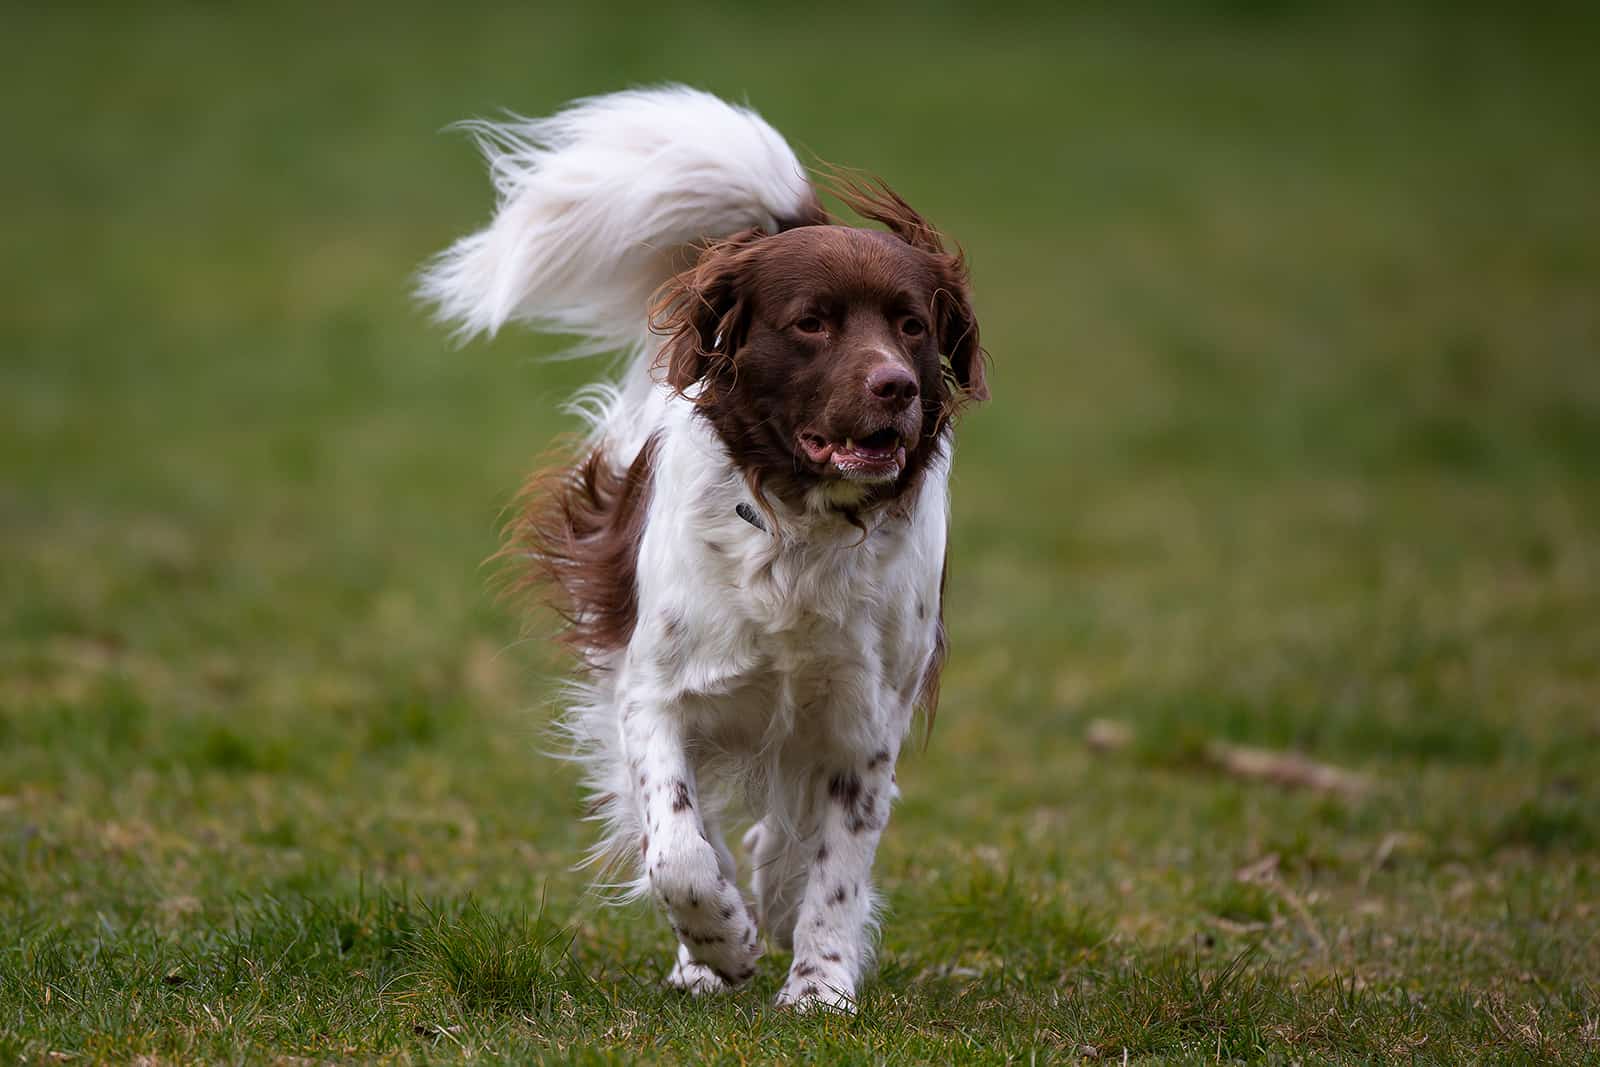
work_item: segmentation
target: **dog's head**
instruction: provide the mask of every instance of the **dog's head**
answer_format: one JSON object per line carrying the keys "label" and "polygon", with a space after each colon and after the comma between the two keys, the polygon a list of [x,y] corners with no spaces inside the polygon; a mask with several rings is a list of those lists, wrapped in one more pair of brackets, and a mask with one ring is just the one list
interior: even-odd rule
{"label": "dog's head", "polygon": [[832,225],[824,214],[773,235],[753,229],[711,246],[666,288],[653,322],[667,337],[659,359],[669,385],[694,400],[746,475],[793,504],[820,496],[839,507],[856,508],[892,500],[914,484],[936,449],[937,440],[964,402],[987,399],[984,364],[963,256],[946,250],[937,232],[888,188],[849,185],[838,193],[858,214],[886,225],[887,231]]}

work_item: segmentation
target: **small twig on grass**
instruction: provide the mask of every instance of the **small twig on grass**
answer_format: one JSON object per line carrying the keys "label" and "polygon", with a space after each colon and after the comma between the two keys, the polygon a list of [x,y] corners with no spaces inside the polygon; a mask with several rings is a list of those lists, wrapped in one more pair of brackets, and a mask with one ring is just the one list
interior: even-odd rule
{"label": "small twig on grass", "polygon": [[1264,781],[1281,786],[1339,793],[1348,796],[1359,796],[1370,787],[1365,777],[1328,764],[1320,763],[1295,753],[1213,742],[1207,745],[1205,751],[1209,760],[1225,772],[1241,778]]}
{"label": "small twig on grass", "polygon": [[[1303,788],[1355,797],[1365,793],[1371,784],[1365,776],[1328,764],[1316,761],[1297,753],[1213,741],[1205,744],[1201,751],[1205,763],[1235,777],[1293,788]],[[1117,751],[1130,747],[1135,739],[1134,731],[1124,723],[1108,719],[1093,719],[1085,727],[1084,742],[1091,750],[1099,752]]]}

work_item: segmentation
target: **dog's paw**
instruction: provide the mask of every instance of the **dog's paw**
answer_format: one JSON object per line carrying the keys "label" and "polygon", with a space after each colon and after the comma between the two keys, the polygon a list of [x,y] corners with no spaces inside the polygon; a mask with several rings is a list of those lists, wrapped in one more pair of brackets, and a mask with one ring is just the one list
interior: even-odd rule
{"label": "dog's paw", "polygon": [[776,1005],[800,1012],[825,1011],[849,1015],[855,1014],[856,1002],[852,983],[846,974],[835,968],[825,968],[797,958],[775,1000]]}
{"label": "dog's paw", "polygon": [[752,977],[762,952],[756,926],[736,887],[731,892],[701,899],[698,905],[670,908],[673,928],[683,948],[694,961],[710,970],[712,974],[730,986],[741,985]]}
{"label": "dog's paw", "polygon": [[708,967],[714,976],[731,986],[741,985],[753,975],[761,950],[756,924],[737,886],[721,874],[714,849],[698,840],[675,852],[670,852],[648,867],[652,887],[667,911],[675,934],[692,959]]}
{"label": "dog's paw", "polygon": [[698,997],[727,992],[731,987],[709,967],[696,961],[689,955],[687,947],[680,945],[676,962],[665,981],[666,985]]}

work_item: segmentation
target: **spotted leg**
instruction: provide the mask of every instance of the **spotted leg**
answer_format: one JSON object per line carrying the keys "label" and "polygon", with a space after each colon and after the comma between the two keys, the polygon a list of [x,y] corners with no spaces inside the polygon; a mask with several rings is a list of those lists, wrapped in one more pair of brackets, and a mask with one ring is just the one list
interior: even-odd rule
{"label": "spotted leg", "polygon": [[[679,943],[676,962],[666,980],[666,984],[698,996],[724,992],[732,988],[710,966],[695,959],[687,944]],[[736,864],[721,835],[720,828],[711,819],[705,819],[707,834],[718,854],[720,874],[730,882],[735,882],[737,875]]]}
{"label": "spotted leg", "polygon": [[710,975],[728,986],[740,985],[752,976],[760,952],[755,925],[734,880],[732,857],[703,819],[679,721],[669,712],[634,701],[624,712],[622,734],[629,761],[638,767],[633,785],[642,827],[641,854],[651,890],[666,911],[681,945],[678,965],[673,972],[683,987],[708,992],[706,977],[684,967],[685,962],[704,965]]}
{"label": "spotted leg", "polygon": [[873,897],[869,874],[894,793],[894,749],[885,747],[857,763],[835,766],[819,784],[820,835],[811,863],[793,937],[794,958],[789,974],[777,997],[777,1003],[805,1011],[819,1008],[853,1013],[858,984],[869,963]]}

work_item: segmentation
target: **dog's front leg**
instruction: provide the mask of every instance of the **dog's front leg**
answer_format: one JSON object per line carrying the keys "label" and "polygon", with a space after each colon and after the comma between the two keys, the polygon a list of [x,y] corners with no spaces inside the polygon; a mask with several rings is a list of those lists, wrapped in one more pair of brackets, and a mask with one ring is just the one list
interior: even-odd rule
{"label": "dog's front leg", "polygon": [[873,900],[870,876],[878,841],[887,822],[894,791],[895,745],[886,745],[862,759],[841,762],[823,775],[813,800],[821,814],[821,830],[793,935],[794,955],[790,971],[776,1003],[806,1010],[818,1007],[853,1013],[858,983],[869,962]]}
{"label": "dog's front leg", "polygon": [[[640,843],[641,859],[652,891],[666,911],[683,950],[673,976],[698,977],[688,963],[699,963],[724,984],[738,985],[752,977],[759,951],[756,927],[731,873],[731,856],[726,862],[706,831],[679,716],[674,708],[635,699],[624,704],[622,730],[643,837]],[[708,981],[685,981],[676,983],[697,991],[708,991]]]}

